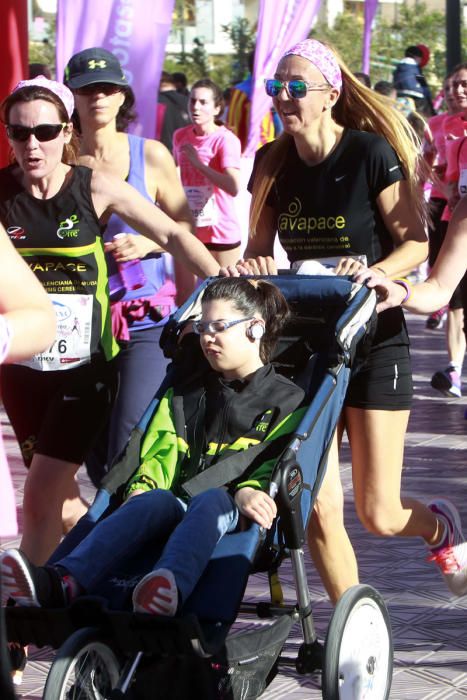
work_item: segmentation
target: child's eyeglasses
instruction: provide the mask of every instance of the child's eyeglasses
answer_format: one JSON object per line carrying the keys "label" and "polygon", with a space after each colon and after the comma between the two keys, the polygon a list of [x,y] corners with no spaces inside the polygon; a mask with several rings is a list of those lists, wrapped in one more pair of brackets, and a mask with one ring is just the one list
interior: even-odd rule
{"label": "child's eyeglasses", "polygon": [[12,140],[20,142],[26,142],[32,134],[40,142],[47,142],[53,140],[58,137],[59,133],[68,125],[65,122],[60,124],[41,124],[34,127],[30,127],[19,125],[10,124],[6,126],[7,135]]}
{"label": "child's eyeglasses", "polygon": [[275,79],[265,79],[264,82],[266,92],[269,97],[276,97],[279,95],[283,88],[285,88],[289,97],[295,99],[300,99],[305,97],[308,91],[321,91],[329,88],[330,86],[326,83],[310,83],[306,81],[297,79],[289,81],[283,81]]}
{"label": "child's eyeglasses", "polygon": [[193,328],[196,333],[200,335],[208,333],[211,334],[215,334],[223,332],[229,328],[240,323],[248,321],[253,320],[253,316],[248,318],[244,318],[238,319],[232,321],[222,320],[215,320],[210,322],[196,321],[193,322]]}

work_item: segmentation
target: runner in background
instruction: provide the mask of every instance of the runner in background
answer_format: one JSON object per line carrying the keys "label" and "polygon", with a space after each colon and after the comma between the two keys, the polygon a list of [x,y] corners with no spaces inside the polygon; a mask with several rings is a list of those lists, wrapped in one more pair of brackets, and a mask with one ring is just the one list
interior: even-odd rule
{"label": "runner in background", "polygon": [[176,131],[174,135],[174,151],[175,159],[180,169],[180,175],[196,225],[196,235],[206,246],[221,266],[235,264],[240,257],[241,243],[240,227],[234,200],[239,191],[240,177],[240,141],[231,130],[225,127],[220,117],[223,113],[224,103],[223,93],[219,86],[206,77],[194,83],[189,96],[189,108],[192,124]]}

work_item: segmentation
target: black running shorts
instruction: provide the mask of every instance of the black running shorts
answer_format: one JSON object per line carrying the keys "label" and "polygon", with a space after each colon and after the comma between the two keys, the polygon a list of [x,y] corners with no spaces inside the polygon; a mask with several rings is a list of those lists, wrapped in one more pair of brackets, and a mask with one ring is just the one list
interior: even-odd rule
{"label": "black running shorts", "polygon": [[68,370],[44,372],[17,365],[4,365],[1,369],[1,388],[4,406],[18,441],[26,467],[30,465],[34,452],[80,465],[105,424],[116,393],[117,381],[114,362],[99,361]]}
{"label": "black running shorts", "polygon": [[373,348],[361,368],[350,381],[345,401],[345,406],[366,409],[395,411],[400,410],[407,410],[411,408],[413,392],[412,376],[409,349],[408,345],[391,345]]}

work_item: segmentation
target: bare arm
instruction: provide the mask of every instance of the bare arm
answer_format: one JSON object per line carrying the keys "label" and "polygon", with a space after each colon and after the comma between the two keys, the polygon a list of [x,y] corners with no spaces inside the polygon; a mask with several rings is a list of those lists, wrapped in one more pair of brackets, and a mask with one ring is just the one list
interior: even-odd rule
{"label": "bare arm", "polygon": [[401,276],[409,273],[427,258],[428,252],[428,242],[424,224],[417,216],[410,198],[407,184],[404,180],[393,184],[381,192],[377,200],[378,207],[386,227],[394,241],[395,249],[382,261],[378,263],[384,270],[388,277]]}
{"label": "bare arm", "polygon": [[[173,157],[165,146],[159,141],[147,140],[145,152],[147,165],[154,174],[154,179],[156,187],[155,194],[155,199],[162,210],[188,232],[193,233],[194,229],[194,223],[192,215]],[[177,305],[182,304],[191,294],[195,290],[196,278],[188,268],[178,260],[174,260],[174,269],[177,292]]]}
{"label": "bare arm", "polygon": [[6,359],[10,363],[29,358],[36,353],[45,350],[54,340],[56,329],[56,317],[51,301],[41,284],[15,249],[8,238],[4,228],[0,226],[0,312],[8,321],[12,334],[12,341]]}
{"label": "bare arm", "polygon": [[[276,234],[276,221],[274,209],[265,204],[258,221],[255,235],[250,233],[245,251],[243,255],[243,260],[237,264],[237,269],[240,274],[277,274],[277,266],[274,260],[274,242]],[[232,274],[231,268],[228,273]]]}
{"label": "bare arm", "polygon": [[[467,197],[460,201],[449,224],[446,236],[435,264],[427,280],[413,287],[409,299],[402,305],[410,310],[419,313],[428,313],[436,310],[448,303],[455,289],[466,272],[467,264]],[[378,311],[397,306],[401,304],[406,295],[406,290],[401,286],[387,279],[372,275],[368,281],[368,269],[356,275],[355,280],[361,283],[367,282],[368,286],[375,288],[382,299],[378,305]]]}
{"label": "bare arm", "polygon": [[435,264],[428,278],[425,282],[414,286],[411,297],[404,306],[416,312],[423,313],[434,311],[448,303],[455,289],[466,272],[467,266],[467,198],[463,198],[459,203],[454,211],[452,218],[449,224],[446,236]]}
{"label": "bare arm", "polygon": [[[162,211],[188,231],[193,232],[194,227],[191,212],[171,154],[162,143],[148,139],[145,143],[144,155],[145,159],[146,181],[146,188]],[[106,244],[106,251],[112,251],[116,261],[120,262],[144,257],[152,252],[161,252],[161,247],[145,236],[128,234],[114,242]]]}
{"label": "bare arm", "polygon": [[137,192],[132,186],[119,179],[104,173],[94,171],[92,176],[91,185],[92,198],[97,215],[101,221],[106,221],[111,213],[116,213],[131,226],[155,242],[162,248],[173,255],[177,260],[185,265],[195,274],[203,278],[217,274],[219,268],[218,264],[200,241],[194,236]]}
{"label": "bare arm", "polygon": [[145,157],[147,169],[153,173],[154,189],[154,199],[162,211],[188,231],[193,233],[194,223],[191,211],[173,158],[169,151],[162,143],[152,140],[147,140],[145,144]]}
{"label": "bare arm", "polygon": [[226,168],[221,172],[212,168],[201,161],[199,157],[196,148],[191,144],[187,143],[182,146],[183,152],[192,165],[204,175],[209,180],[216,186],[233,196],[237,195],[239,191],[240,179],[240,171],[236,168]]}
{"label": "bare arm", "polygon": [[[391,185],[381,192],[377,199],[377,205],[385,225],[393,240],[395,247],[393,251],[384,259],[376,263],[371,267],[378,270],[379,275],[382,269],[387,277],[403,276],[409,273],[428,257],[428,242],[423,222],[418,218],[410,198],[406,181],[400,181]],[[350,258],[343,258],[336,267],[337,274],[355,274],[362,264]]]}

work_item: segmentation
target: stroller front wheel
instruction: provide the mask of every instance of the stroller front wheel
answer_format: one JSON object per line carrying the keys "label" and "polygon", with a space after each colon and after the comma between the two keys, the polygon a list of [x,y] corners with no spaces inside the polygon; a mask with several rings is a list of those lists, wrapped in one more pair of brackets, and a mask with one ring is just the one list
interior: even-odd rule
{"label": "stroller front wheel", "polygon": [[367,585],[356,585],[346,591],[339,600],[335,608],[327,633],[324,652],[323,677],[323,700],[386,700],[389,696],[392,679],[393,657],[392,637],[388,611],[382,598],[375,589]]}
{"label": "stroller front wheel", "polygon": [[86,700],[109,700],[119,680],[121,669],[121,665],[112,649],[103,641],[101,636],[95,628],[85,628],[75,631],[60,648],[51,666],[44,690],[43,700],[69,700],[86,698]]}

